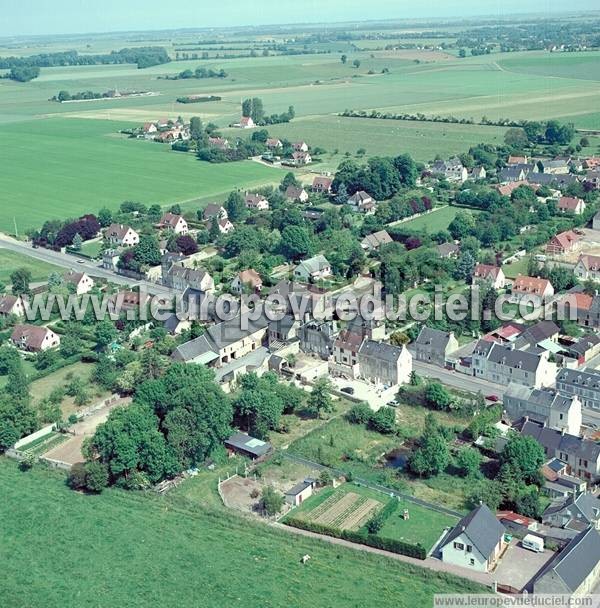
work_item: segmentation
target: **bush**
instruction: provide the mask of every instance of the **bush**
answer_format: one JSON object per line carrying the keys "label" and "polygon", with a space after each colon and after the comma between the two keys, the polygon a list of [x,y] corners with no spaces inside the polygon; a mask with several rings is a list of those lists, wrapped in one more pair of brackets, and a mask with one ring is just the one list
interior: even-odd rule
{"label": "bush", "polygon": [[424,547],[420,544],[415,545],[394,539],[383,538],[373,534],[348,530],[342,530],[313,522],[291,517],[285,520],[286,524],[293,527],[341,539],[408,556],[423,560],[427,557],[427,553]]}
{"label": "bush", "polygon": [[373,412],[368,404],[364,402],[353,404],[346,414],[346,417],[349,422],[353,424],[368,424],[371,419]]}

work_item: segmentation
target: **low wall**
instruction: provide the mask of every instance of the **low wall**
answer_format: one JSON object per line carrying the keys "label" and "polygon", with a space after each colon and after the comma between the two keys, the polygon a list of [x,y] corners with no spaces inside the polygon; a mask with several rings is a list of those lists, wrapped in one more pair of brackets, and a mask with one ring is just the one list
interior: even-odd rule
{"label": "low wall", "polygon": [[13,449],[17,450],[22,447],[40,438],[50,434],[54,428],[53,424],[45,427],[21,439],[14,444]]}

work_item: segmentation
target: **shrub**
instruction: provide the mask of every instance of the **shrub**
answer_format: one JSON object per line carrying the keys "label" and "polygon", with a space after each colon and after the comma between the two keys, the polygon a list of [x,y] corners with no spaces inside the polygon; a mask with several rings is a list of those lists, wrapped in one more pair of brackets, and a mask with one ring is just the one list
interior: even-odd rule
{"label": "shrub", "polygon": [[373,412],[368,404],[363,402],[352,405],[346,414],[346,417],[349,422],[353,424],[367,424],[371,419]]}

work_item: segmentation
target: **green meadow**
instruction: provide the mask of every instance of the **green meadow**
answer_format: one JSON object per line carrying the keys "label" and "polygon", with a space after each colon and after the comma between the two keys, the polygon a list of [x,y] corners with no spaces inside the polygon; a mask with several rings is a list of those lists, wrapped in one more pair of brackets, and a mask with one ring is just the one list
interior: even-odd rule
{"label": "green meadow", "polygon": [[279,180],[281,172],[250,161],[216,165],[200,162],[194,156],[171,151],[170,147],[151,142],[129,139],[117,133],[126,124],[103,120],[49,119],[6,124],[0,127],[0,138],[11,143],[0,149],[0,188],[3,200],[0,210],[0,230],[14,231],[14,218],[21,234],[28,227],[39,226],[47,219],[75,217],[85,212],[95,212],[102,207],[116,208],[125,200],[164,204],[209,197],[243,186],[257,185]]}
{"label": "green meadow", "polygon": [[[163,497],[109,490],[98,496],[87,496],[67,489],[62,475],[38,468],[23,474],[14,462],[0,458],[0,556],[4,571],[0,583],[0,595],[5,606],[42,606],[49,608],[68,606],[127,607],[166,606],[234,606],[343,608],[365,606],[365,588],[375,593],[380,608],[431,607],[434,593],[484,593],[480,586],[448,575],[439,574],[390,559],[278,530],[222,510],[204,510],[188,500],[168,495]],[[306,553],[312,558],[305,566],[300,561]]]}

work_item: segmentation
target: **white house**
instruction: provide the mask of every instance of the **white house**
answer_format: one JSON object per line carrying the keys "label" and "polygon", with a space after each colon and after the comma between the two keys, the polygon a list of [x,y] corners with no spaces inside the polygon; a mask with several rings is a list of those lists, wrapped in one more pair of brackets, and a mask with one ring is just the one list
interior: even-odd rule
{"label": "white house", "polygon": [[238,273],[234,278],[231,284],[231,291],[236,294],[242,294],[246,288],[247,289],[254,293],[259,292],[262,290],[263,283],[259,273],[253,269],[248,269]]}
{"label": "white house", "polygon": [[85,273],[77,272],[70,271],[64,275],[64,279],[65,283],[69,284],[74,286],[75,292],[78,296],[89,292],[93,288],[95,283],[92,278]]}
{"label": "white house", "polygon": [[289,490],[285,492],[285,502],[294,506],[298,506],[313,494],[314,481],[311,479],[307,479],[302,482],[298,483]]}
{"label": "white house", "polygon": [[496,517],[485,504],[482,504],[462,518],[443,540],[440,547],[442,561],[450,564],[483,572],[491,571],[501,555],[506,545],[504,535],[506,530]]}
{"label": "white house", "polygon": [[48,328],[43,326],[39,326],[25,324],[15,326],[11,336],[11,341],[14,346],[22,350],[30,352],[40,352],[60,345],[60,337]]}
{"label": "white house", "polygon": [[250,193],[246,192],[245,197],[245,204],[247,208],[260,211],[265,211],[269,209],[269,201],[262,195],[254,193]]}
{"label": "white house", "polygon": [[218,221],[218,227],[221,234],[228,234],[234,230],[234,226],[230,220],[228,219],[222,219]]}
{"label": "white house", "polygon": [[112,246],[132,247],[139,243],[139,234],[129,226],[126,225],[113,223],[105,230],[105,237]]}
{"label": "white house", "polygon": [[294,270],[294,279],[303,282],[312,282],[332,276],[331,264],[328,261],[324,256],[320,254],[309,259],[303,261],[298,264]]}
{"label": "white house", "polygon": [[473,284],[488,283],[495,289],[504,289],[506,282],[506,278],[502,269],[499,267],[480,263],[475,266],[472,278]]}
{"label": "white house", "polygon": [[17,296],[9,294],[7,295],[0,296],[0,317],[7,317],[11,315],[22,317],[25,313],[25,303],[21,296]]}
{"label": "white house", "polygon": [[577,264],[575,265],[574,272],[575,276],[582,280],[587,280],[600,281],[600,256],[586,255],[582,254],[579,257]]}
{"label": "white house", "polygon": [[164,214],[159,223],[159,228],[172,230],[178,235],[184,235],[188,234],[188,225],[185,219],[180,215],[169,212]]}

